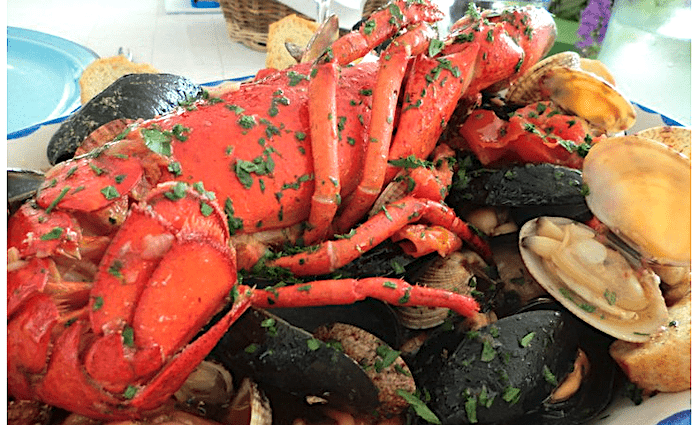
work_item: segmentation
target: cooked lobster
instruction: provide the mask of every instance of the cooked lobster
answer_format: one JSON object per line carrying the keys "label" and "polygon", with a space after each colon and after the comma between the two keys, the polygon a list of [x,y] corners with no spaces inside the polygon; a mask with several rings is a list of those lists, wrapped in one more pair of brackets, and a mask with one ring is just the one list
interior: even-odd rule
{"label": "cooked lobster", "polygon": [[[266,70],[237,90],[189,104],[168,115],[130,124],[116,137],[92,135],[75,158],[52,167],[35,200],[27,203],[8,220],[8,388],[14,398],[36,399],[97,419],[139,418],[169,398],[247,306],[295,306],[351,303],[369,296],[395,304],[448,307],[467,317],[480,308],[471,297],[407,284],[403,280],[380,278],[332,280],[293,285],[269,291],[239,285],[237,270],[260,265],[285,269],[295,275],[317,275],[344,265],[392,235],[412,235],[416,251],[453,252],[464,241],[488,259],[489,247],[442,202],[451,178],[449,151],[438,149],[433,163],[425,161],[436,147],[440,133],[461,98],[478,104],[480,91],[502,89],[543,56],[552,45],[556,30],[548,11],[531,7],[509,10],[497,15],[474,8],[454,25],[446,40],[438,40],[430,25],[443,17],[440,11],[427,1],[396,1],[371,16],[359,29],[337,40],[315,63],[303,63],[280,72]],[[400,172],[413,182],[413,192],[361,222],[384,186]],[[316,248],[271,259],[265,247],[292,243]],[[397,35],[377,60],[352,64],[393,35]],[[191,343],[204,325],[231,300],[234,305],[223,318]]]}

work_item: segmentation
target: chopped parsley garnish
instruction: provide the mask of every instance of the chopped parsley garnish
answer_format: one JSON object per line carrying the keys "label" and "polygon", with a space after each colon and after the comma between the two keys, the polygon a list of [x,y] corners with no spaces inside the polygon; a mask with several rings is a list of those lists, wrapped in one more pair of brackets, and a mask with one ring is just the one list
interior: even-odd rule
{"label": "chopped parsley garnish", "polygon": [[46,233],[40,237],[40,240],[44,241],[55,240],[59,238],[63,234],[64,230],[63,228],[59,227],[54,227],[52,230],[47,233]]}
{"label": "chopped parsley garnish", "polygon": [[398,388],[400,389],[396,389],[396,394],[402,397],[410,404],[411,408],[415,411],[417,415],[429,423],[438,425],[441,423],[439,419],[427,406],[424,401],[423,401],[415,395],[403,389]]}

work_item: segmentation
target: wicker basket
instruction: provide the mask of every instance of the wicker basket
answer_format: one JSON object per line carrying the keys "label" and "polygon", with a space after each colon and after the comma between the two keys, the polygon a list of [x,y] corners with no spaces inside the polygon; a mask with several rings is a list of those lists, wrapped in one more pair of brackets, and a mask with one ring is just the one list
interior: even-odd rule
{"label": "wicker basket", "polygon": [[233,41],[241,43],[255,50],[261,51],[265,51],[269,25],[291,14],[296,14],[307,19],[312,19],[277,1],[273,0],[221,0],[220,3],[227,25],[227,29],[229,36]]}
{"label": "wicker basket", "polygon": [[[220,5],[227,24],[228,35],[233,41],[241,43],[255,50],[265,52],[269,25],[281,19],[290,14],[296,14],[306,19],[315,20],[275,0],[219,0]],[[372,11],[385,4],[388,0],[367,0],[363,10],[363,16],[367,16]]]}

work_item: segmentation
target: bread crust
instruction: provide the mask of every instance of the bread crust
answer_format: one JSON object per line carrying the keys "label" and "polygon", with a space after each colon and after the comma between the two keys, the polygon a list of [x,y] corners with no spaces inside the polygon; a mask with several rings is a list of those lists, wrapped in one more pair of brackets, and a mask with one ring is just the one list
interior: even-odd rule
{"label": "bread crust", "polygon": [[691,293],[668,309],[672,325],[663,332],[644,343],[633,343],[617,340],[610,346],[610,353],[626,374],[631,382],[648,393],[659,392],[677,392],[691,389]]}
{"label": "bread crust", "polygon": [[99,58],[86,67],[79,80],[81,103],[86,104],[93,97],[102,91],[119,78],[127,74],[144,73],[161,73],[158,69],[151,65],[146,63],[135,63],[122,55],[103,58]]}
{"label": "bread crust", "polygon": [[285,42],[290,42],[305,48],[309,41],[318,27],[318,23],[300,17],[295,14],[291,14],[269,25],[265,67],[282,70],[296,64],[296,60],[290,55],[285,46]]}

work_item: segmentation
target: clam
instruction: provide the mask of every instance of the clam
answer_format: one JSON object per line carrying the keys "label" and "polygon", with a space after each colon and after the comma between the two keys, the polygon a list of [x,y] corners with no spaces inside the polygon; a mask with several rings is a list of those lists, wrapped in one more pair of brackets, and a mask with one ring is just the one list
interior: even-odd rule
{"label": "clam", "polygon": [[272,413],[269,401],[265,395],[250,378],[244,378],[242,381],[237,393],[231,403],[225,423],[259,425],[272,425]]}
{"label": "clam", "polygon": [[624,136],[608,139],[595,145],[585,159],[582,171],[584,181],[589,190],[586,200],[593,214],[642,255],[646,259],[658,264],[689,265],[691,252],[691,202],[690,198],[691,180],[690,161],[659,142],[636,136]]}
{"label": "clam", "polygon": [[580,68],[585,71],[592,73],[598,76],[606,81],[613,86],[615,86],[616,82],[611,72],[601,61],[593,59],[587,58],[580,58]]}
{"label": "clam", "polygon": [[[514,104],[525,105],[540,101],[549,100],[566,112],[577,116],[587,121],[596,132],[614,134],[632,127],[636,120],[636,111],[630,102],[604,77],[599,76],[596,72],[605,74],[601,71],[590,72],[582,69],[580,59],[573,59],[574,52],[566,52],[564,56],[555,55],[541,62],[515,82],[506,95],[506,101]],[[588,62],[585,66],[590,69]]]}
{"label": "clam", "polygon": [[[486,269],[488,265],[476,253],[469,251],[458,251],[443,257],[439,257],[434,260],[417,280],[416,284],[435,288],[439,288],[462,294],[470,294],[476,289],[477,277],[475,273],[478,269]],[[397,307],[397,315],[400,322],[409,329],[428,329],[441,325],[448,317],[450,310],[446,308],[441,308],[417,306]]]}
{"label": "clam", "polygon": [[668,323],[668,315],[657,276],[648,270],[636,273],[621,254],[613,248],[597,240],[595,232],[583,224],[562,217],[541,217],[525,223],[520,233],[521,254],[526,267],[545,290],[579,318],[606,333],[619,339],[634,342],[646,341]]}
{"label": "clam", "polygon": [[541,217],[527,222],[520,230],[520,249],[523,260],[529,271],[548,292],[578,317],[611,336],[630,342],[643,342],[664,329],[669,320],[665,301],[659,286],[660,280],[648,265],[687,267],[690,261],[690,161],[659,142],[635,136],[608,138],[594,145],[583,164],[583,179],[589,190],[586,201],[594,215],[605,225],[605,229],[596,231],[578,222],[563,217]]}
{"label": "clam", "polygon": [[542,96],[540,88],[537,82],[548,70],[559,67],[570,68],[580,68],[581,64],[581,59],[580,55],[574,52],[567,51],[558,53],[541,60],[515,81],[506,94],[505,99],[506,103],[514,103],[520,105],[524,105],[542,100]]}

